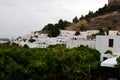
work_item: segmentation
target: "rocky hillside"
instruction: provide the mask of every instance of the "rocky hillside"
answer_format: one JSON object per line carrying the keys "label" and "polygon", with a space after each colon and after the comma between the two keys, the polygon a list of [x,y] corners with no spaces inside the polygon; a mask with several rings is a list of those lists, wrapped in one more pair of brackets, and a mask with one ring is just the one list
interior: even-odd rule
{"label": "rocky hillside", "polygon": [[91,29],[99,29],[101,27],[105,29],[119,29],[120,27],[120,13],[118,12],[111,12],[113,13],[108,13],[104,15],[96,17],[90,19],[90,21],[82,20],[81,19],[78,23],[74,23],[64,29],[69,30],[73,30],[78,31],[76,30],[80,30],[84,29],[82,30]]}
{"label": "rocky hillside", "polygon": [[69,22],[65,20],[60,19],[58,22],[59,23],[53,24],[48,24],[42,29],[43,30],[39,32],[44,33],[49,33],[47,34],[51,37],[55,37],[59,35],[60,31],[59,32],[60,28],[62,30],[79,31],[82,31],[96,29],[107,31],[113,29],[111,30],[115,29],[119,30],[120,26],[120,5],[117,5],[112,3],[110,4],[114,4],[112,6],[108,5],[105,4],[104,7],[100,8],[95,12],[89,11],[89,13],[87,15],[83,16],[82,16],[79,18],[75,17],[73,20],[73,22]]}
{"label": "rocky hillside", "polygon": [[91,25],[89,26],[96,27],[109,27],[110,28],[111,26],[111,29],[119,29],[120,27],[120,13],[116,12],[112,12],[114,13],[105,14],[105,15],[93,18],[91,20],[89,24]]}

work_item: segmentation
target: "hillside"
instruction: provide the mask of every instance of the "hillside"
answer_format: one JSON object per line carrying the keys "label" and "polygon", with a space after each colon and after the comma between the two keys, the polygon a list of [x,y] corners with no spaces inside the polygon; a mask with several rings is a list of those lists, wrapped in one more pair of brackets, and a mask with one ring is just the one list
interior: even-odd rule
{"label": "hillside", "polygon": [[91,29],[100,29],[98,28],[102,27],[106,29],[119,29],[120,27],[120,13],[116,12],[111,12],[113,13],[107,13],[107,14],[96,17],[90,19],[90,21],[82,20],[81,20],[77,23],[73,23],[69,26],[68,26],[64,29],[69,30],[73,30],[78,31],[76,30],[81,30],[81,26],[82,28],[83,26],[84,30],[88,29],[86,30]]}
{"label": "hillside", "polygon": [[106,14],[102,16],[96,17],[91,19],[90,26],[97,27],[97,26],[100,27],[101,26],[106,27],[108,27],[106,28],[111,27],[111,29],[119,29],[120,25],[120,13],[114,12],[112,13]]}
{"label": "hillside", "polygon": [[65,30],[76,31],[80,31],[82,29],[80,27],[84,28],[84,29],[88,27],[89,25],[87,21],[85,20],[80,20],[80,21],[76,23],[72,23],[71,25],[66,27]]}
{"label": "hillside", "polygon": [[58,36],[60,32],[59,30],[63,30],[78,31],[82,31],[96,29],[101,29],[106,31],[107,29],[107,31],[112,29],[116,29],[119,30],[120,26],[120,5],[114,4],[115,3],[111,3],[108,5],[105,4],[104,7],[98,9],[96,12],[90,11],[84,16],[82,14],[80,18],[77,18],[77,15],[74,19],[73,17],[73,22],[69,22],[65,20],[60,19],[58,22],[59,23],[53,24],[50,23],[45,26],[40,32],[43,33],[48,33],[49,38],[50,37],[54,37]]}

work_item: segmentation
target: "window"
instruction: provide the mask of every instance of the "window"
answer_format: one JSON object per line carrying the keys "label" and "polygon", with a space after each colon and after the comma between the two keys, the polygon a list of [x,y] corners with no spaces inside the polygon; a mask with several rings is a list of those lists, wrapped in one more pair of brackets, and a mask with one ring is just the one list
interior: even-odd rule
{"label": "window", "polygon": [[114,41],[113,39],[109,39],[109,47],[113,47]]}
{"label": "window", "polygon": [[109,58],[103,57],[103,61],[108,59]]}

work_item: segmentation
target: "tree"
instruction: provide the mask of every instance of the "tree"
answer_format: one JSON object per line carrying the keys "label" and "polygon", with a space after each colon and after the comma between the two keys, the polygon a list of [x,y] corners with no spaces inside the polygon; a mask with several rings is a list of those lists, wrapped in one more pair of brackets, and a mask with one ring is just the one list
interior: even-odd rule
{"label": "tree", "polygon": [[49,31],[48,36],[51,37],[55,37],[59,35],[60,33],[60,31],[58,27],[52,24],[48,24]]}
{"label": "tree", "polygon": [[117,58],[117,63],[116,67],[120,70],[120,57]]}
{"label": "tree", "polygon": [[[34,49],[21,47],[13,46],[9,46],[5,48],[3,47],[5,46],[0,46],[0,80],[90,80],[90,76],[92,76],[89,72],[89,70],[96,71],[98,71],[97,70],[99,66],[99,62],[100,54],[97,50],[89,48],[85,46],[81,46],[76,48],[71,49],[67,49],[63,46],[59,45],[58,46],[50,48],[43,49],[33,48]],[[89,67],[90,64],[90,69]]]}
{"label": "tree", "polygon": [[80,35],[80,32],[78,31],[77,30],[75,34],[76,36]]}
{"label": "tree", "polygon": [[104,35],[104,32],[103,27],[99,27],[99,33],[96,35]]}
{"label": "tree", "polygon": [[112,56],[113,52],[110,50],[108,50],[103,54],[111,54]]}
{"label": "tree", "polygon": [[[49,24],[45,26],[43,30],[47,30],[49,38],[50,37],[57,37],[60,33],[59,27],[58,24],[53,25],[55,24]],[[62,22],[62,21],[61,20],[61,22]]]}
{"label": "tree", "polygon": [[73,22],[76,23],[79,21],[77,17],[77,15],[74,19],[73,17]]}
{"label": "tree", "polygon": [[27,48],[28,48],[30,47],[26,44],[22,47]]}
{"label": "tree", "polygon": [[83,20],[84,18],[84,16],[82,14],[80,18],[79,19],[79,20]]}
{"label": "tree", "polygon": [[29,38],[29,42],[33,43],[34,42],[37,40],[31,38],[30,40]]}
{"label": "tree", "polygon": [[59,22],[54,25],[60,29],[64,30],[65,28],[66,27],[70,25],[70,22],[66,21],[67,20],[64,21],[61,19],[58,21]]}

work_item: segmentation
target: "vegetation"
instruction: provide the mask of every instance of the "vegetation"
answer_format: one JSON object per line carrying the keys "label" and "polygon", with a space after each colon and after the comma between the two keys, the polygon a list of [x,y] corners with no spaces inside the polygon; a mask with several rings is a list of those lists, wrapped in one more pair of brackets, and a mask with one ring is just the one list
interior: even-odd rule
{"label": "vegetation", "polygon": [[77,30],[75,34],[76,36],[80,35],[80,32],[78,31]]}
{"label": "vegetation", "polygon": [[84,46],[81,46],[76,48],[70,49],[66,49],[65,47],[61,46],[57,46],[52,48],[40,49],[35,48],[33,49],[20,47],[18,46],[14,46],[0,45],[0,80],[89,80],[92,75],[90,74],[90,70],[95,71],[97,71],[99,64],[100,53],[94,49],[89,48]]}
{"label": "vegetation", "polygon": [[48,24],[46,27],[46,30],[48,30],[48,36],[51,37],[57,37],[60,33],[60,32],[59,28],[52,24]]}
{"label": "vegetation", "polygon": [[114,53],[110,50],[108,50],[103,54],[108,54],[112,55]]}
{"label": "vegetation", "polygon": [[43,29],[43,30],[47,30],[48,32],[48,36],[51,37],[57,37],[60,33],[60,28],[62,30],[66,29],[64,28],[66,27],[71,24],[71,23],[65,20],[64,22],[61,18],[58,22],[59,23],[53,24],[47,24]]}
{"label": "vegetation", "polygon": [[73,20],[74,23],[76,23],[80,20],[78,20],[77,15]]}
{"label": "vegetation", "polygon": [[30,40],[29,38],[29,42],[33,43],[34,42],[37,40],[31,38]]}
{"label": "vegetation", "polygon": [[82,15],[80,18],[80,20],[87,19],[85,20],[90,21],[91,18],[95,17],[106,14],[106,13],[110,13],[116,11],[118,11],[119,13],[120,9],[120,5],[116,5],[110,6],[105,4],[103,8],[99,8],[96,12],[89,11],[89,13],[88,14],[84,16]]}
{"label": "vegetation", "polygon": [[[89,22],[91,19],[91,18],[100,16],[101,15],[102,15],[113,12],[115,11],[120,12],[120,5],[116,5],[110,6],[105,4],[104,7],[98,9],[96,12],[91,11],[90,10],[88,14],[84,16],[82,14],[81,16],[78,20],[78,18],[77,16],[74,17],[72,21],[74,22],[72,23],[76,23],[80,21],[79,20],[85,20]],[[42,29],[45,30],[48,32],[50,38],[51,37],[55,37],[59,35],[60,31],[58,30],[62,29],[60,30],[65,30],[65,27],[69,26],[70,24],[71,26],[71,23],[65,20],[64,21],[61,19],[57,22],[59,23],[53,24],[48,24]],[[87,29],[83,29],[85,28],[81,26],[80,28],[81,30],[85,30]],[[116,21],[112,21],[115,23],[116,25]],[[101,33],[99,34],[104,34],[102,33]]]}
{"label": "vegetation", "polygon": [[99,29],[99,33],[96,34],[98,35],[105,35],[105,33],[102,27],[99,27],[98,31]]}
{"label": "vegetation", "polygon": [[117,59],[117,65],[115,65],[120,71],[120,55]]}
{"label": "vegetation", "polygon": [[55,26],[62,30],[66,29],[64,28],[70,25],[71,23],[65,20],[63,21],[61,18],[58,22],[58,23],[55,24]]}
{"label": "vegetation", "polygon": [[22,47],[27,48],[28,48],[30,47],[26,44]]}

